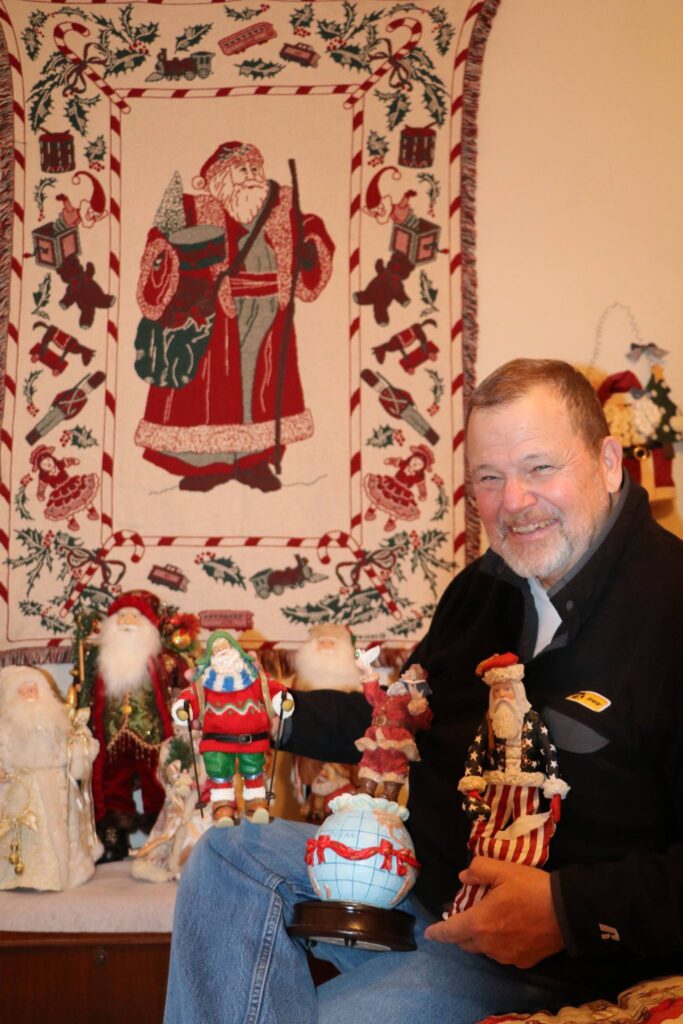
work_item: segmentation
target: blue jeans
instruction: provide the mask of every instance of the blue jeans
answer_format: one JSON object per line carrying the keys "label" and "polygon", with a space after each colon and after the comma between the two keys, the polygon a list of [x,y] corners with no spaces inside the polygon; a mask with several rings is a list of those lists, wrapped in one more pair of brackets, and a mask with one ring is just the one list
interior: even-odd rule
{"label": "blue jeans", "polygon": [[303,944],[285,932],[295,902],[314,897],[303,859],[306,841],[316,827],[278,819],[269,825],[242,824],[232,829],[209,829],[195,847],[181,878],[175,912],[168,991],[164,1024],[414,1024],[473,1024],[490,1014],[554,1009],[595,995],[530,985],[524,974],[462,951],[455,946],[424,940],[423,930],[434,919],[410,896],[399,905],[416,917],[417,951],[408,953],[381,953],[320,943],[315,946],[314,956],[331,961],[343,973],[315,989]]}

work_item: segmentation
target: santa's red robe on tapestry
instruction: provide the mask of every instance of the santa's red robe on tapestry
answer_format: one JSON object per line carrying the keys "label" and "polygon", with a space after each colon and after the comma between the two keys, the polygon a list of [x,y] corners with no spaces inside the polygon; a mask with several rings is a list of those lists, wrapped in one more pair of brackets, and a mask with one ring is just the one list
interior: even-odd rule
{"label": "santa's red robe on tapestry", "polygon": [[147,460],[180,477],[181,490],[207,491],[231,478],[264,492],[278,489],[281,456],[287,445],[312,437],[314,427],[311,412],[306,407],[300,378],[293,315],[295,299],[314,302],[330,280],[334,246],[320,217],[301,214],[293,188],[265,179],[263,156],[253,145],[227,141],[214,151],[193,183],[199,194],[184,194],[177,175],[168,190],[143,255],[137,298],[143,316],[136,339],[136,372],[152,385],[135,437]]}

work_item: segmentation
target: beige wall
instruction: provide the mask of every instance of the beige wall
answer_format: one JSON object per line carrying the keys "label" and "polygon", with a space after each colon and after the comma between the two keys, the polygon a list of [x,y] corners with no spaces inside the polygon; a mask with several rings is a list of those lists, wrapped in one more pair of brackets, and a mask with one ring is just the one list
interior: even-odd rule
{"label": "beige wall", "polygon": [[[683,407],[683,289],[680,284],[683,261],[683,2],[674,0],[501,0],[486,50],[481,94],[477,210],[480,341],[478,379],[512,355],[551,355],[585,365],[592,363],[603,375],[631,367],[644,382],[644,359],[634,366],[623,358],[632,341],[653,342],[670,351],[664,366],[674,399]],[[683,536],[683,446],[679,445],[675,463],[678,500],[654,509],[663,523]]]}

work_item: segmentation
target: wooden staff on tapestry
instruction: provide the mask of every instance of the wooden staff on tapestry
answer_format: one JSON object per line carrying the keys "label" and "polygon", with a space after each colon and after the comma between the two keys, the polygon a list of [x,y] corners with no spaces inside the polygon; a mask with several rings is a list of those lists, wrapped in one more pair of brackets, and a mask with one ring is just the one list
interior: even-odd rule
{"label": "wooden staff on tapestry", "polygon": [[296,239],[295,258],[293,262],[289,300],[283,324],[282,339],[280,351],[275,402],[275,449],[274,464],[275,472],[279,475],[281,471],[282,448],[281,439],[281,424],[282,406],[286,360],[293,325],[295,294],[300,269],[301,253],[301,247],[303,243],[303,220],[300,206],[298,180],[295,160],[288,159],[292,184],[292,203],[295,217],[296,233]]}

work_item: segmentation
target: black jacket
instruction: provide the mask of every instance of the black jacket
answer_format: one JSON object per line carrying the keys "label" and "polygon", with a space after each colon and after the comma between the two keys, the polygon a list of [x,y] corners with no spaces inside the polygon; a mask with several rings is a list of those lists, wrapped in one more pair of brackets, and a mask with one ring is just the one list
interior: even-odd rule
{"label": "black jacket", "polygon": [[[654,523],[644,490],[630,483],[615,522],[595,551],[566,582],[549,593],[563,623],[551,644],[532,658],[537,613],[527,584],[490,551],[462,571],[445,590],[427,634],[410,658],[428,669],[434,718],[430,730],[417,736],[422,760],[410,766],[409,827],[422,868],[415,893],[437,915],[458,889],[457,873],[466,863],[469,828],[456,787],[488,701],[488,689],[475,675],[476,664],[496,652],[514,651],[525,664],[526,695],[548,725],[559,755],[560,773],[570,786],[546,868],[553,873],[553,897],[568,951],[545,960],[529,973],[594,981],[605,998],[637,980],[683,971],[683,542]],[[370,712],[362,696],[320,691],[298,695],[288,749],[326,760],[356,761],[353,741],[367,726]]]}

